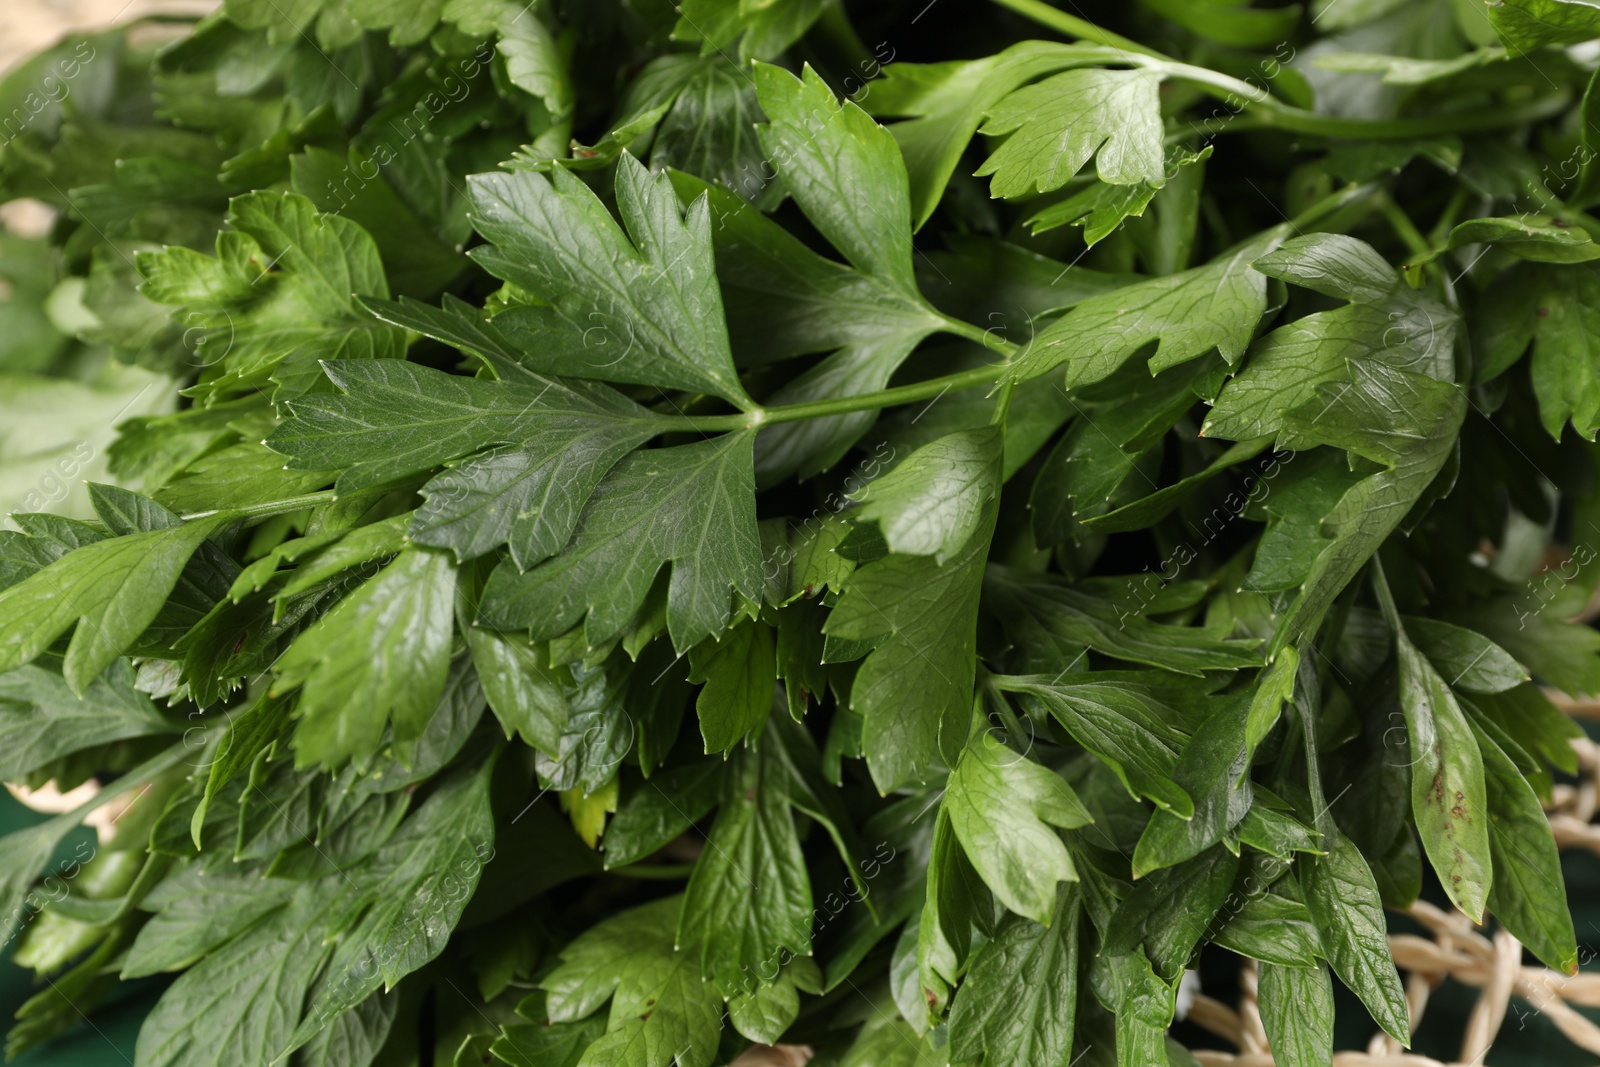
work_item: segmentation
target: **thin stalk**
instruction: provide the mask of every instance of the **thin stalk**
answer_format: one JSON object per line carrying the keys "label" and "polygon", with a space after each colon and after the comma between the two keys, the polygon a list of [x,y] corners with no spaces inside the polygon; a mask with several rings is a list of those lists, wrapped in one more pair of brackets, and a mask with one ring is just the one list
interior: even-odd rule
{"label": "thin stalk", "polygon": [[720,432],[753,429],[772,424],[800,421],[878,409],[932,399],[948,391],[998,383],[1004,364],[975,368],[903,386],[870,393],[757,410],[749,413],[703,417],[686,417],[678,422],[681,429],[705,432]]}
{"label": "thin stalk", "polygon": [[1560,112],[1572,102],[1565,91],[1526,105],[1486,109],[1429,118],[1361,119],[1322,114],[1287,104],[1256,85],[1210,69],[1181,62],[1038,0],[993,0],[997,3],[1064,35],[1121,49],[1144,59],[1139,64],[1189,82],[1222,99],[1238,98],[1240,108],[1255,108],[1266,125],[1290,131],[1346,139],[1404,139],[1444,133],[1460,133],[1525,126]]}
{"label": "thin stalk", "polygon": [[1087,20],[1071,15],[1039,0],[995,0],[996,3],[1064,35],[1161,59],[1169,59],[1164,54],[1099,26]]}
{"label": "thin stalk", "polygon": [[991,425],[1004,426],[1016,384],[1015,379],[1008,378],[1002,385],[997,403],[991,421]]}
{"label": "thin stalk", "polygon": [[695,864],[655,865],[638,863],[612,869],[605,872],[614,875],[644,880],[671,880],[688,879],[694,870]]}
{"label": "thin stalk", "polygon": [[239,518],[268,517],[312,507],[335,500],[337,496],[333,489],[293,497],[232,508],[212,509],[182,514],[180,518],[186,522],[227,514]]}
{"label": "thin stalk", "polygon": [[302,510],[338,500],[383,493],[420,484],[417,479],[407,479],[341,493],[337,490],[327,490],[254,504],[185,513],[179,517],[185,522],[225,515],[232,519],[270,517]]}
{"label": "thin stalk", "polygon": [[1286,221],[1292,230],[1301,231],[1314,229],[1329,218],[1358,204],[1370,212],[1381,189],[1375,182],[1348,186],[1320,199]]}
{"label": "thin stalk", "polygon": [[1449,235],[1467,202],[1468,196],[1466,187],[1457,185],[1450,200],[1430,233],[1430,246],[1442,246],[1448,241]]}
{"label": "thin stalk", "polygon": [[1388,140],[1413,138],[1445,133],[1460,133],[1525,126],[1557,114],[1572,102],[1565,91],[1527,104],[1432,117],[1381,119],[1362,119],[1322,114],[1287,104],[1256,85],[1204,67],[1168,60],[1145,61],[1141,65],[1190,82],[1226,101],[1237,97],[1240,107],[1254,107],[1266,124],[1280,129],[1335,138]]}
{"label": "thin stalk", "polygon": [[1420,231],[1409,217],[1389,195],[1385,194],[1379,200],[1379,210],[1383,213],[1391,228],[1395,233],[1407,246],[1413,256],[1428,255],[1434,251],[1434,247]]}
{"label": "thin stalk", "polygon": [[1374,554],[1370,561],[1372,585],[1382,613],[1392,629],[1398,633],[1403,630],[1398,609],[1385,575],[1384,567],[1378,555]]}

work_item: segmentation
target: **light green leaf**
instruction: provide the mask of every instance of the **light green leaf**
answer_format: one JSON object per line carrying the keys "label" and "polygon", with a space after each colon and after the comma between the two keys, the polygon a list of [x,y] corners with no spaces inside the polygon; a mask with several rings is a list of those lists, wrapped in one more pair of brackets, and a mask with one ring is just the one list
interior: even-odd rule
{"label": "light green leaf", "polygon": [[563,129],[570,129],[574,100],[568,62],[555,38],[541,16],[524,8],[517,10],[507,7],[498,22],[499,39],[497,52],[504,57],[507,77],[512,84],[542,102],[550,122]]}
{"label": "light green leaf", "polygon": [[890,551],[932,556],[943,565],[969,541],[984,518],[986,507],[1000,485],[1003,437],[997,425],[950,434],[920,448],[855,495],[859,520],[878,522]]}
{"label": "light green leaf", "polygon": [[1165,1042],[1165,1032],[1172,1022],[1175,1009],[1175,989],[1158,976],[1142,952],[1135,950],[1132,954],[1116,956],[1109,961],[1114,988],[1116,1067],[1166,1067],[1170,1063]]}
{"label": "light green leaf", "polygon": [[1344,72],[1366,72],[1382,74],[1382,82],[1387,85],[1417,86],[1447,79],[1476,68],[1501,62],[1507,58],[1507,51],[1499,46],[1472,50],[1449,58],[1432,59],[1364,52],[1325,52],[1315,57],[1315,66],[1320,69]]}
{"label": "light green leaf", "polygon": [[605,1035],[586,1048],[578,1067],[708,1067],[713,1062],[720,1036],[723,1002],[715,985],[701,980],[698,946],[673,947],[676,919],[683,897],[673,896],[618,914],[589,927],[561,952],[559,965],[542,979],[551,1022],[564,1023],[586,1018],[609,999],[612,1003]]}
{"label": "light green leaf", "polygon": [[990,195],[1005,198],[1060,188],[1094,156],[1100,181],[1118,185],[1145,183],[1159,187],[1165,182],[1163,134],[1158,91],[1163,75],[1152,69],[1119,70],[1088,68],[1067,71],[1014,91],[990,108],[982,132],[990,136],[1010,135],[975,173],[979,176],[994,175]]}
{"label": "light green leaf", "polygon": [[1559,438],[1566,422],[1570,420],[1576,432],[1591,442],[1600,426],[1600,344],[1594,339],[1600,335],[1600,271],[1589,265],[1557,270],[1544,269],[1536,281],[1536,291],[1532,293],[1533,341],[1530,370],[1543,424],[1552,437]]}
{"label": "light green leaf", "polygon": [[1509,653],[1475,630],[1428,618],[1407,616],[1402,619],[1406,634],[1426,657],[1450,687],[1473,693],[1497,693],[1509,691],[1529,681],[1528,673]]}
{"label": "light green leaf", "polygon": [[943,802],[955,833],[971,863],[998,898],[1012,911],[1045,925],[1050,922],[1059,882],[1077,880],[1072,858],[1054,827],[1073,829],[1094,821],[1062,777],[1010,748],[986,731],[974,733],[951,776]]}
{"label": "light green leaf", "polygon": [[1207,145],[1196,153],[1177,148],[1168,150],[1162,183],[1143,182],[1127,185],[1116,185],[1101,181],[1094,181],[1086,188],[1033,214],[1024,221],[1034,235],[1068,225],[1082,225],[1085,244],[1092,247],[1118,229],[1129,217],[1143,217],[1150,202],[1166,181],[1175,178],[1180,169],[1201,162],[1210,157],[1213,148]]}
{"label": "light green leaf", "polygon": [[404,334],[362,312],[353,298],[358,295],[388,297],[387,281],[375,243],[359,225],[338,215],[318,213],[310,200],[300,195],[257,192],[230,201],[232,229],[218,234],[215,259],[181,246],[137,254],[137,263],[146,280],[140,290],[154,302],[182,306],[176,314],[193,335],[205,330],[205,353],[210,362],[196,388],[204,399],[213,401],[275,381],[279,399],[302,394],[319,379],[321,360],[396,358],[404,353]]}
{"label": "light green leaf", "polygon": [[[1538,684],[1526,683],[1514,689],[1498,694],[1473,694],[1472,706],[1483,712],[1527,751],[1536,752],[1553,765],[1569,774],[1577,774],[1577,757],[1570,743],[1571,739],[1584,736],[1580,725],[1557,708]],[[1599,649],[1586,649],[1586,655],[1594,655]],[[1569,627],[1582,633],[1588,627]]]}
{"label": "light green leaf", "polygon": [[98,676],[154,622],[190,560],[206,539],[220,529],[228,517],[218,517],[111,538],[77,548],[0,593],[0,672],[14,670],[34,660],[69,629],[73,630],[62,668],[68,689],[83,696]]}
{"label": "light green leaf", "polygon": [[1261,799],[1261,787],[1256,787],[1257,799],[1234,831],[1240,842],[1269,855],[1285,860],[1291,859],[1294,852],[1311,852],[1321,855],[1320,834],[1291,816],[1264,806]]}
{"label": "light green leaf", "polygon": [[777,65],[754,65],[758,99],[770,122],[757,128],[764,147],[790,191],[817,229],[861,274],[880,280],[912,300],[920,300],[912,266],[910,211],[905,167],[892,136],[850,100],[840,104],[821,77],[806,64],[799,79]]}
{"label": "light green leaf", "polygon": [[1024,40],[993,56],[973,60],[926,64],[896,63],[885,67],[863,102],[875,116],[910,116],[889,128],[900,146],[909,173],[914,225],[919,229],[933,213],[965,150],[986,115],[1013,90],[1042,75],[1068,68],[1125,61],[1126,54],[1111,48]]}
{"label": "light green leaf", "polygon": [[446,554],[410,547],[316,623],[300,634],[278,662],[272,693],[301,689],[295,743],[297,764],[334,767],[351,760],[364,764],[377,752],[390,721],[397,744],[411,743],[423,733],[444,689],[449,667],[455,584],[454,568]]}
{"label": "light green leaf", "polygon": [[770,984],[760,985],[752,992],[738,994],[730,999],[728,1007],[730,1022],[741,1035],[759,1044],[770,1044],[776,1042],[793,1022],[799,1008],[798,994],[793,985],[780,980]]}
{"label": "light green leaf", "polygon": [[1493,244],[1523,259],[1558,264],[1583,262],[1600,258],[1600,247],[1586,231],[1572,226],[1563,220],[1534,215],[1517,217],[1476,219],[1458,224],[1451,230],[1448,247],[1457,248],[1477,244]]}
{"label": "light green leaf", "polygon": [[1600,8],[1583,0],[1505,0],[1485,7],[1487,18],[1509,50],[1515,54],[1523,54],[1551,44],[1570,45],[1600,37]]}
{"label": "light green leaf", "polygon": [[525,743],[552,757],[559,754],[563,729],[569,711],[560,673],[566,668],[550,668],[547,646],[533,644],[520,635],[498,633],[475,626],[465,628],[465,638],[489,705],[499,721],[506,737],[520,736]]}
{"label": "light green leaf", "polygon": [[341,532],[322,545],[323,538],[318,536],[287,542],[271,555],[298,561],[303,555],[301,548],[312,553],[293,570],[288,580],[277,593],[277,599],[283,600],[311,590],[326,581],[363,565],[385,560],[399,553],[406,545],[407,515],[400,515]]}
{"label": "light green leaf", "polygon": [[222,510],[241,501],[284,499],[315,491],[332,483],[331,472],[286,471],[282,457],[259,442],[244,442],[222,449],[187,464],[184,469],[154,493],[153,497],[164,506],[178,513]]}
{"label": "light green leaf", "polygon": [[1231,0],[1140,0],[1144,7],[1207,40],[1239,48],[1271,47],[1289,38],[1297,30],[1302,10],[1298,5],[1264,9],[1239,4]]}

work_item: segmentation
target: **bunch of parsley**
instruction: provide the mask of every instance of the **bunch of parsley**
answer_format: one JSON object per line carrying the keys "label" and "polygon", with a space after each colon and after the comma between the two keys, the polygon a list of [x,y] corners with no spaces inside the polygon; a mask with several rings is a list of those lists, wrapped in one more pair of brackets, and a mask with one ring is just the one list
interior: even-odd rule
{"label": "bunch of parsley", "polygon": [[[0,779],[99,788],[80,808],[0,841],[0,901],[16,959],[48,979],[10,1033],[13,1054],[70,1028],[128,978],[174,975],[140,1032],[135,1067],[255,1064],[708,1067],[777,1041],[846,1067],[1193,1063],[1168,1033],[1185,969],[1232,953],[1257,962],[1261,1017],[1280,1067],[1330,1063],[1336,982],[1402,1043],[1411,1031],[1384,915],[1425,895],[1508,930],[1550,967],[1577,967],[1557,847],[1541,810],[1579,732],[1545,694],[1600,692],[1600,634],[1574,621],[1595,594],[1600,358],[1600,97],[1592,87],[1600,9],[1579,0],[1327,0],[1309,9],[1223,0],[1142,0],[1061,11],[1037,1],[847,4],[824,0],[231,0],[199,23],[158,21],[63,43],[0,82],[0,199],[35,198],[58,211],[46,238],[4,238],[6,418],[87,423],[46,472],[45,508],[22,460],[5,460],[15,529],[0,534]],[[88,812],[122,812],[89,859],[57,848]],[[64,500],[61,477],[97,463],[109,474]]]}

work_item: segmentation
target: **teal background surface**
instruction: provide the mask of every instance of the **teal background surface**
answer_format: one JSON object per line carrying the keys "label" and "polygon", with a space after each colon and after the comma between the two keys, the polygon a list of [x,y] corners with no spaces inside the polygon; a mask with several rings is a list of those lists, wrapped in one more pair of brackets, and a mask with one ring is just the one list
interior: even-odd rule
{"label": "teal background surface", "polygon": [[[159,996],[166,983],[161,980],[144,980],[121,986],[111,999],[61,1038],[10,1061],[16,1067],[132,1067],[136,1041],[141,1022]],[[12,1015],[27,999],[46,986],[36,982],[33,972],[11,963],[8,952],[0,964],[0,1011],[8,1029]],[[30,826],[49,818],[25,807],[0,788],[0,836]],[[85,827],[68,836],[58,851],[58,860],[72,856],[82,841],[94,841],[95,833]]]}

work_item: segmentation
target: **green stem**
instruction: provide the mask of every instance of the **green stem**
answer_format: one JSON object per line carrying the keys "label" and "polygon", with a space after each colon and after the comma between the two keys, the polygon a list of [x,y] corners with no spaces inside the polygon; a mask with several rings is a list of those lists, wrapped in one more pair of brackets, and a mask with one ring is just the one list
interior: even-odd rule
{"label": "green stem", "polygon": [[817,21],[816,28],[858,72],[856,76],[858,80],[865,75],[858,73],[874,63],[874,56],[861,39],[849,19],[842,4],[835,4],[827,7]]}
{"label": "green stem", "polygon": [[1460,133],[1525,126],[1560,113],[1571,101],[1565,91],[1524,105],[1431,117],[1380,119],[1362,119],[1317,113],[1285,103],[1258,86],[1208,68],[1167,60],[1144,60],[1140,65],[1192,83],[1226,102],[1236,98],[1239,108],[1254,107],[1269,125],[1288,131],[1345,139],[1407,139],[1446,133]]}
{"label": "green stem", "polygon": [[990,423],[997,426],[1004,426],[1016,384],[1015,379],[1008,378],[1002,385],[992,418]]}
{"label": "green stem", "polygon": [[215,509],[186,513],[180,516],[185,522],[227,514],[241,518],[273,516],[316,506],[337,499],[336,490],[327,490],[294,497],[225,509]]}
{"label": "green stem", "polygon": [[1297,107],[1276,98],[1258,85],[1206,68],[1180,62],[1155,50],[1037,0],[993,0],[999,4],[1063,35],[1121,49],[1145,59],[1138,64],[1195,84],[1219,99],[1239,98],[1239,107],[1257,108],[1266,124],[1285,130],[1342,139],[1403,139],[1446,133],[1458,133],[1521,127],[1557,114],[1571,102],[1565,91],[1522,106],[1487,109],[1429,118],[1361,119],[1322,114]]}
{"label": "green stem", "polygon": [[[327,490],[254,504],[186,513],[179,517],[185,522],[225,515],[232,519],[270,517],[306,509],[335,501],[389,492],[396,489],[416,486],[421,482],[416,479],[406,479],[341,493],[337,490]],[[748,419],[747,415],[737,416]]]}
{"label": "green stem", "polygon": [[1370,562],[1373,587],[1383,615],[1398,638],[1404,634],[1397,606],[1386,578],[1385,572],[1379,556],[1375,553]]}
{"label": "green stem", "polygon": [[996,3],[1064,35],[1165,60],[1165,55],[1135,41],[1104,29],[1089,21],[1066,13],[1039,0],[995,0]]}
{"label": "green stem", "polygon": [[1385,194],[1378,199],[1378,205],[1393,230],[1407,246],[1414,256],[1428,255],[1434,251],[1434,247],[1415,225],[1411,219],[1389,195]]}
{"label": "green stem", "polygon": [[995,384],[1002,378],[1002,364],[984,366],[907,385],[870,393],[757,410],[749,413],[702,417],[688,417],[678,420],[682,429],[703,432],[720,432],[753,429],[768,425],[827,417],[902,405],[935,398],[949,391]]}
{"label": "green stem", "polygon": [[638,863],[608,870],[606,873],[619,876],[647,880],[677,880],[689,878],[694,870],[695,864],[655,865]]}
{"label": "green stem", "polygon": [[1466,205],[1469,194],[1465,186],[1457,185],[1450,200],[1431,231],[1429,242],[1430,246],[1442,246],[1446,243],[1458,217]]}

